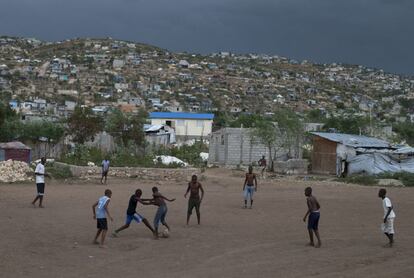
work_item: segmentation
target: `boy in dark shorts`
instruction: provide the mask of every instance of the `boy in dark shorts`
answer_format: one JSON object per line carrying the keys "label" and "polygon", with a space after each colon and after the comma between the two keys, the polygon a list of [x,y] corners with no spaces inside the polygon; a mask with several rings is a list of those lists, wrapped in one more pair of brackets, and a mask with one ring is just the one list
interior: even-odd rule
{"label": "boy in dark shorts", "polygon": [[138,202],[144,205],[148,205],[152,204],[149,202],[145,202],[145,199],[141,199],[142,194],[142,190],[138,188],[135,192],[135,194],[130,197],[129,202],[129,203],[126,214],[126,220],[125,225],[124,225],[116,230],[112,233],[112,236],[117,237],[119,232],[128,228],[133,220],[139,223],[143,222],[146,226],[149,230],[150,229],[154,236],[155,236],[155,231],[151,226],[147,219],[141,215],[136,212],[136,209]]}
{"label": "boy in dark shorts", "polygon": [[170,228],[165,220],[167,212],[167,206],[165,202],[165,200],[172,202],[176,200],[174,199],[169,199],[163,196],[159,191],[157,187],[153,187],[152,189],[153,195],[153,199],[149,200],[151,204],[152,204],[158,207],[154,220],[155,237],[157,240],[159,235],[158,232],[158,228],[160,223],[161,223],[168,229],[166,230],[170,230]]}
{"label": "boy in dark shorts", "polygon": [[[197,181],[197,176],[193,174],[191,182],[189,182],[187,190],[184,196],[186,198],[188,194],[189,193],[190,193],[190,197],[188,202],[187,221],[187,226],[189,223],[190,217],[192,213],[193,208],[195,208],[197,216],[198,225],[200,225],[200,205],[202,201],[204,195],[204,191],[201,184]],[[199,191],[201,191],[201,198],[199,192]]]}
{"label": "boy in dark shorts", "polygon": [[37,191],[37,195],[33,201],[32,200],[32,204],[34,207],[36,203],[39,199],[39,207],[43,209],[43,201],[45,186],[45,177],[50,177],[45,171],[46,158],[42,156],[40,163],[37,164],[35,171],[35,175]]}
{"label": "boy in dark shorts", "polygon": [[264,173],[266,169],[267,165],[267,162],[265,156],[263,155],[261,159],[258,161],[258,165],[262,168],[261,171],[261,177],[264,178]]}
{"label": "boy in dark shorts", "polygon": [[102,165],[102,171],[101,184],[105,183],[106,185],[108,173],[109,171],[110,162],[106,157],[102,162],[101,167]]}
{"label": "boy in dark shorts", "polygon": [[[312,188],[308,186],[305,190],[305,195],[307,198],[307,203],[308,209],[303,219],[305,223],[308,216],[308,229],[310,241],[309,246],[313,246],[317,248],[321,247],[321,242],[318,229],[318,225],[320,216],[320,205],[316,198],[312,195]],[[313,232],[317,238],[318,242],[316,245],[314,243]]]}
{"label": "boy in dark shorts", "polygon": [[253,200],[253,196],[255,191],[257,191],[257,180],[256,176],[253,172],[253,167],[249,165],[248,172],[246,175],[243,187],[244,197],[244,208],[247,208],[247,201],[249,197],[250,199],[250,209],[252,208]]}
{"label": "boy in dark shorts", "polygon": [[[109,220],[113,221],[108,209],[109,202],[112,195],[112,191],[108,189],[105,190],[105,195],[100,198],[99,199],[92,207],[93,211],[93,218],[97,220],[97,232],[93,242],[95,244],[100,244],[100,248],[105,248],[104,242],[108,228],[106,214],[111,219]],[[101,234],[101,242],[96,241]]]}

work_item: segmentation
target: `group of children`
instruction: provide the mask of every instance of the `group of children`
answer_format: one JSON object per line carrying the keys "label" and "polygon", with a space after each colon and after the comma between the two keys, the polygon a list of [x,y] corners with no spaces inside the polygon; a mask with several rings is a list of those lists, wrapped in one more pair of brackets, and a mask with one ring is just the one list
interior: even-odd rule
{"label": "group of children", "polygon": [[[167,235],[170,228],[166,221],[167,209],[166,201],[172,202],[176,199],[170,199],[162,195],[159,191],[157,187],[152,187],[152,199],[147,199],[141,198],[142,194],[142,189],[137,189],[134,194],[130,197],[126,214],[125,224],[112,233],[113,237],[117,237],[119,232],[128,228],[133,220],[139,223],[143,222],[152,233],[155,239],[159,239],[159,225],[162,224],[167,228],[163,235]],[[312,194],[312,188],[308,186],[305,190],[306,201],[308,209],[303,219],[304,222],[308,221],[307,226],[310,241],[309,245],[319,248],[321,245],[321,241],[318,227],[320,215],[320,205],[316,198]],[[107,218],[113,221],[108,208],[112,194],[112,190],[106,189],[104,194],[92,207],[93,213],[93,217],[97,222],[97,232],[93,242],[103,247],[108,228]],[[190,194],[188,202],[187,219],[187,226],[194,208],[196,211],[197,221],[200,225],[200,206],[204,196],[204,190],[202,186],[198,181],[197,176],[193,175],[191,180],[184,195],[185,199],[189,193]],[[387,246],[392,247],[394,242],[394,220],[396,216],[390,199],[386,195],[386,189],[380,189],[377,196],[382,199],[384,214],[383,221],[381,228],[389,241]],[[37,166],[35,171],[37,191],[37,195],[31,204],[35,205],[39,200],[39,207],[43,207],[43,200],[45,185],[44,177],[50,176],[45,171],[45,166],[46,160],[43,156]],[[253,203],[253,196],[257,189],[257,179],[251,165],[246,174],[243,186],[244,198],[244,208],[247,208],[249,198],[251,210]],[[154,219],[153,228],[146,218],[136,212],[138,202],[144,205],[154,205],[158,207]],[[107,174],[109,167],[109,161],[106,166],[102,165]],[[314,243],[314,234],[318,243]],[[101,177],[106,181],[106,174]],[[97,241],[100,236],[100,242]]]}
{"label": "group of children", "polygon": [[[133,220],[139,223],[143,222],[150,231],[152,232],[155,239],[159,238],[158,230],[160,223],[166,227],[168,232],[170,228],[166,222],[167,208],[166,201],[172,202],[176,199],[169,199],[160,193],[157,187],[153,187],[152,190],[153,195],[151,199],[145,199],[141,198],[142,194],[142,189],[137,189],[134,194],[130,197],[128,207],[126,213],[126,217],[125,224],[121,227],[115,230],[112,234],[114,237],[118,237],[119,232],[128,228]],[[112,221],[113,221],[108,208],[112,192],[110,189],[106,189],[104,194],[92,207],[93,213],[93,217],[97,222],[97,232],[93,242],[96,244],[100,244],[100,247],[105,247],[104,243],[108,228],[107,221],[107,216]],[[157,211],[155,215],[153,224],[154,229],[145,217],[136,212],[136,208],[138,203],[145,205],[154,205],[158,207]],[[101,238],[99,243],[98,241],[99,235]]]}
{"label": "group of children", "polygon": [[[151,231],[155,239],[159,239],[159,224],[165,225],[166,229],[163,233],[163,237],[167,237],[170,227],[166,221],[167,209],[166,201],[172,202],[176,199],[170,199],[162,195],[159,191],[157,187],[152,187],[152,199],[146,199],[142,198],[142,189],[137,189],[134,194],[130,197],[126,214],[125,224],[112,233],[112,237],[118,237],[119,232],[128,228],[133,220],[139,223],[143,222],[147,228]],[[108,228],[107,217],[112,221],[113,220],[109,212],[108,206],[112,195],[112,190],[106,189],[104,194],[92,207],[93,213],[93,217],[97,222],[97,232],[93,242],[94,244],[98,244],[103,248]],[[197,181],[197,176],[193,174],[191,182],[189,182],[187,190],[184,196],[186,198],[189,193],[190,193],[187,216],[187,226],[189,222],[194,207],[196,211],[198,224],[200,224],[200,205],[204,195],[204,191],[201,184]],[[153,228],[147,219],[136,211],[138,203],[145,205],[154,205],[158,207],[153,222]],[[100,236],[100,242],[97,240]]]}
{"label": "group of children", "polygon": [[[304,223],[308,219],[307,227],[310,241],[308,246],[313,246],[317,248],[321,247],[321,241],[318,228],[320,215],[320,205],[316,198],[312,194],[312,187],[307,187],[304,192],[306,199],[308,209],[303,219]],[[380,189],[378,195],[383,200],[384,218],[381,227],[382,230],[389,240],[389,242],[387,246],[392,247],[394,242],[394,227],[393,225],[395,216],[396,216],[390,199],[386,195],[386,189]],[[249,208],[251,209],[253,204],[253,198],[254,192],[257,192],[257,180],[256,176],[253,172],[253,167],[250,165],[246,174],[243,186],[244,198],[244,208],[247,208],[248,201],[250,198],[250,204]],[[317,240],[317,243],[314,242],[314,234]]]}

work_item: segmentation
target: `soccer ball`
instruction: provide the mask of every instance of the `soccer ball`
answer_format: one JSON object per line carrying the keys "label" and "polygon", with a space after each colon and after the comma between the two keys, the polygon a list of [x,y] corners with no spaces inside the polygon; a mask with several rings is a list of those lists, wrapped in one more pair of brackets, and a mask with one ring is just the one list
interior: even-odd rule
{"label": "soccer ball", "polygon": [[169,238],[169,231],[170,230],[166,229],[162,232],[162,237],[167,238]]}

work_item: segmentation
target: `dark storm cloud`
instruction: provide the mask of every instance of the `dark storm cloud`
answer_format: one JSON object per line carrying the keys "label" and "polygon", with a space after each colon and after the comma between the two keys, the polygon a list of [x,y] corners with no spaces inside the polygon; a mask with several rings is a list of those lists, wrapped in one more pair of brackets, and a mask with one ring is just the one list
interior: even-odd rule
{"label": "dark storm cloud", "polygon": [[408,0],[236,0],[54,0],[0,0],[0,34],[36,37],[47,40],[58,40],[76,37],[99,37],[110,36],[116,38],[148,43],[173,50],[206,53],[223,50],[276,54],[299,59],[307,59],[318,62],[340,62],[362,64],[383,68],[388,71],[414,74],[414,38],[412,34],[414,1]]}

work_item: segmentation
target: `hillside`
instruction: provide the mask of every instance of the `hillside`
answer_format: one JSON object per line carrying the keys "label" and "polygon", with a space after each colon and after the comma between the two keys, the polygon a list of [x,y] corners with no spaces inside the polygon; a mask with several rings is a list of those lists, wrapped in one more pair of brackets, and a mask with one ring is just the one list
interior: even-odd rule
{"label": "hillside", "polygon": [[[21,113],[31,113],[66,117],[73,109],[73,103],[95,107],[97,111],[109,111],[111,107],[119,107],[126,112],[135,112],[141,107],[149,111],[174,111],[213,112],[217,114],[238,115],[242,113],[256,113],[269,115],[281,108],[291,109],[303,117],[314,115],[319,118],[361,116],[367,117],[385,125],[397,122],[414,121],[414,79],[362,66],[337,64],[316,64],[306,61],[296,61],[284,57],[254,54],[238,55],[227,52],[216,53],[206,56],[188,53],[173,53],[161,48],[148,45],[111,39],[76,39],[59,42],[43,42],[35,39],[0,37],[0,94],[4,100],[13,101]],[[24,102],[37,104],[22,106]]]}

